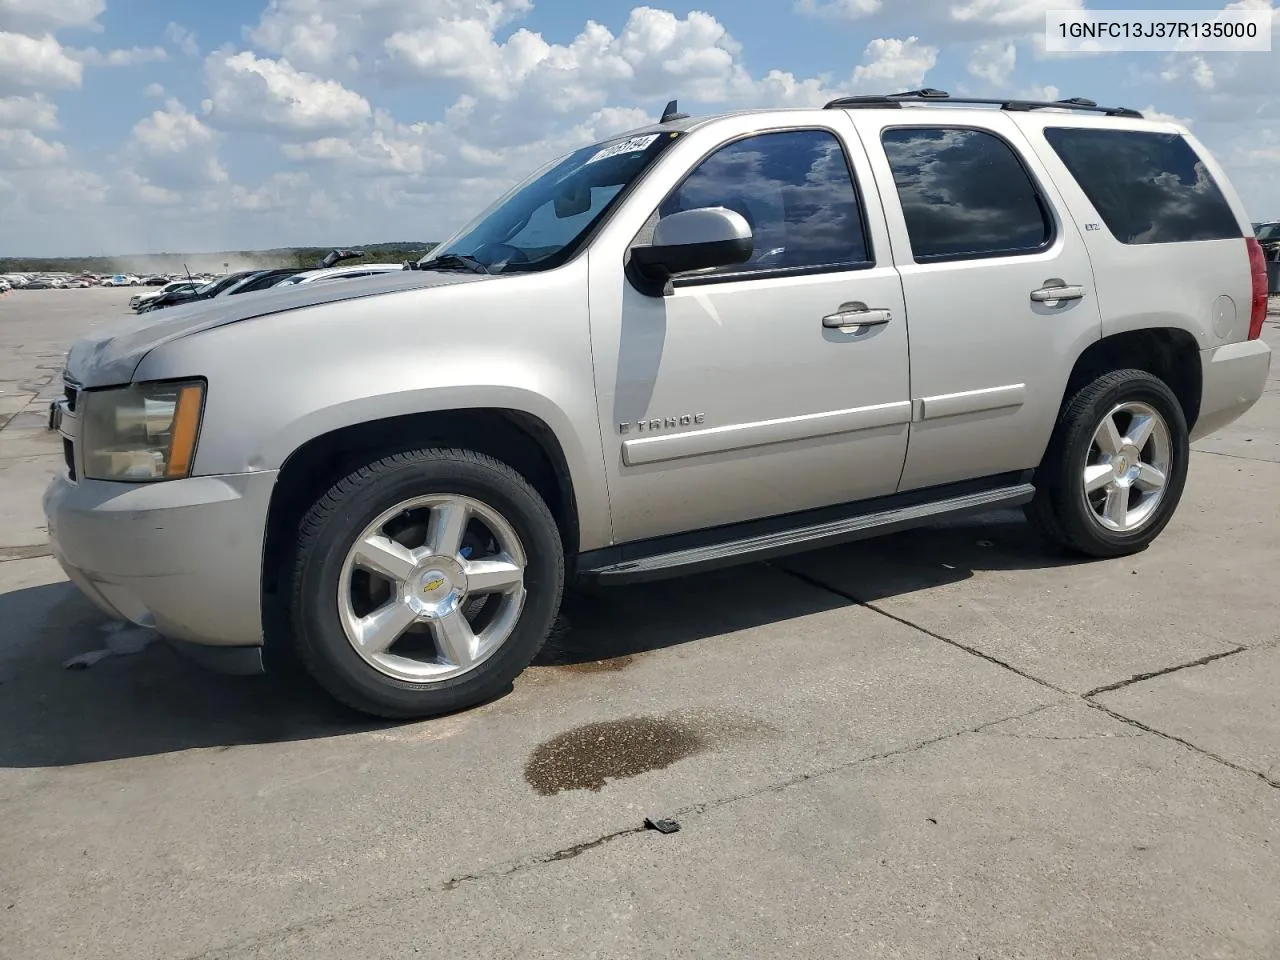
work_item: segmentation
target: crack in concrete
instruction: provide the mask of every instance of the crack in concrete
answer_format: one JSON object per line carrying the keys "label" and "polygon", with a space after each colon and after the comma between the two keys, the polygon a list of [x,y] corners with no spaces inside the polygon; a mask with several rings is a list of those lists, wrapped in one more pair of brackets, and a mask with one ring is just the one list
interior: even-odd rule
{"label": "crack in concrete", "polygon": [[1129,739],[1136,739],[1146,735],[1140,732],[1131,734],[1099,734],[1075,736],[1056,736],[1048,735],[1000,733],[988,730],[986,731],[978,731],[980,735],[1022,740],[1053,741],[1091,741]]}
{"label": "crack in concrete", "polygon": [[1241,455],[1224,453],[1208,450],[1193,448],[1193,452],[1208,455],[1257,463],[1274,463],[1275,461],[1259,457],[1252,457]]}
{"label": "crack in concrete", "polygon": [[428,888],[428,892],[449,892],[466,883],[502,878],[545,864],[572,859],[586,852],[625,836],[646,832],[647,828],[642,824],[638,826],[623,829],[546,854],[530,857],[491,871],[483,871],[479,873],[458,875],[433,888]]}
{"label": "crack in concrete", "polygon": [[[450,892],[465,884],[502,879],[548,864],[571,859],[625,837],[650,832],[642,822],[638,825],[621,829],[547,853],[530,856],[485,870],[455,876],[443,882],[381,898],[375,898],[354,906],[300,921],[255,937],[223,945],[187,956],[182,960],[216,960],[220,957],[240,956],[247,950],[270,947],[283,941],[293,934],[359,915],[362,911],[409,902],[428,894]],[[743,801],[779,792],[867,764],[910,754],[945,741],[984,731],[989,727],[1026,718],[1057,705],[1059,701],[957,730],[953,730],[899,747],[844,761],[725,797],[685,806],[663,816],[672,819],[694,817]]]}
{"label": "crack in concrete", "polygon": [[1140,682],[1187,669],[1205,665],[1247,651],[1247,647],[1240,646],[1228,651],[1213,654],[1183,663],[1153,671],[1134,675],[1127,679],[1093,689],[1081,695],[1084,699],[1088,699],[1104,693],[1115,691]]}
{"label": "crack in concrete", "polygon": [[769,563],[768,565],[809,585],[840,597],[855,605],[864,607],[878,614],[986,661],[1035,683],[1065,695],[1072,695],[1071,692],[972,646],[937,633],[929,629],[888,611],[869,601],[864,601],[845,591],[825,583],[806,574]]}
{"label": "crack in concrete", "polygon": [[870,602],[861,601],[846,592],[807,575],[768,563],[770,567],[792,576],[816,588],[826,591],[964,651],[1029,680],[1068,696],[1077,696],[1090,707],[1102,711],[1119,722],[1177,743],[1194,752],[1237,771],[1257,777],[1272,787],[1280,789],[1280,782],[1268,775],[1233,762],[1178,736],[1156,729],[1108,708],[1092,698],[1101,693],[1108,692],[1150,679],[1205,664],[1237,654],[1248,649],[1242,646],[1235,649],[1148,673],[1135,675],[1125,680],[1098,688],[1083,694],[1074,694],[970,646],[940,635],[907,619],[888,612]]}
{"label": "crack in concrete", "polygon": [[1192,751],[1242,773],[1249,774],[1261,780],[1272,788],[1280,789],[1280,781],[1261,772],[1236,763],[1178,736],[1165,732],[1122,714],[1096,701],[1087,699],[1083,701],[1090,707],[1100,711],[1120,722],[1179,744]]}

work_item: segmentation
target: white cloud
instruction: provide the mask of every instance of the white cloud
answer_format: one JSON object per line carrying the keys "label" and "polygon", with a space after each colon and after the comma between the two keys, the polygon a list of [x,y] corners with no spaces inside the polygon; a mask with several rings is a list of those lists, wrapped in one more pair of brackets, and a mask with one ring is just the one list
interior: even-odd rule
{"label": "white cloud", "polygon": [[199,56],[199,48],[196,34],[176,22],[170,22],[165,28],[165,39],[186,56],[193,58]]}
{"label": "white cloud", "polygon": [[741,48],[714,16],[695,11],[682,19],[665,10],[637,6],[618,35],[591,20],[569,45],[549,44],[540,34],[520,29],[504,42],[497,41],[489,24],[482,19],[456,20],[390,35],[383,45],[389,61],[385,69],[411,80],[451,80],[468,92],[509,101],[525,94],[542,105],[542,111],[568,112],[587,106],[603,106],[612,94],[624,89],[630,96],[661,96],[676,88],[687,98],[716,103],[750,89],[749,79],[739,59]]}
{"label": "white cloud", "polygon": [[175,100],[170,100],[164,110],[157,110],[134,126],[127,150],[138,171],[148,179],[164,187],[180,186],[187,187],[226,182],[229,174],[217,160],[215,133]]}
{"label": "white cloud", "polygon": [[213,54],[206,59],[205,71],[209,94],[202,107],[213,125],[227,128],[272,131],[288,135],[321,135],[348,131],[362,126],[373,114],[367,100],[339,83],[297,70],[286,60],[260,59],[249,51],[234,54],[225,52]]}
{"label": "white cloud", "polygon": [[883,6],[883,0],[798,0],[795,7],[799,12],[825,18],[857,20],[879,13]]}
{"label": "white cloud", "polygon": [[225,206],[238,211],[261,214],[287,211],[314,213],[316,208],[324,206],[323,192],[315,189],[307,173],[303,172],[276,173],[257,188],[249,188],[242,185],[232,185],[226,195],[211,199],[212,204]]}
{"label": "white cloud", "polygon": [[531,0],[270,0],[251,36],[256,45],[280,55],[304,69],[321,70],[345,64],[352,57],[358,65],[369,65],[380,56],[383,42],[390,36],[434,29],[453,22],[477,22],[491,33],[529,12],[533,7]]}
{"label": "white cloud", "polygon": [[83,65],[97,67],[126,67],[147,63],[164,61],[168,59],[167,51],[162,47],[134,47],[127,49],[118,49],[102,52],[95,48],[89,48],[68,52]]}
{"label": "white cloud", "polygon": [[65,162],[67,155],[66,147],[62,143],[46,141],[28,130],[22,129],[0,129],[0,169],[39,169],[60,165]]}
{"label": "white cloud", "polygon": [[1014,92],[1014,97],[1018,99],[1045,102],[1051,102],[1062,99],[1061,90],[1055,85],[1033,85]]}
{"label": "white cloud", "polygon": [[113,191],[124,204],[138,204],[155,207],[177,206],[183,202],[183,194],[175,190],[152,183],[148,178],[134,170],[129,169],[122,171],[118,180],[113,186]]}
{"label": "white cloud", "polygon": [[1155,106],[1149,105],[1139,111],[1143,114],[1144,118],[1151,120],[1177,123],[1186,126],[1190,126],[1193,121],[1189,118],[1179,116],[1159,110]]}
{"label": "white cloud", "polygon": [[97,27],[96,19],[106,8],[105,0],[56,0],[0,0],[0,30],[34,33],[71,27]]}
{"label": "white cloud", "polygon": [[1016,66],[1016,47],[1013,43],[996,41],[980,43],[974,50],[967,67],[969,73],[995,86],[1004,86],[1010,78]]}
{"label": "white cloud", "polygon": [[996,28],[1021,31],[1044,31],[1046,12],[1082,9],[1086,5],[1080,0],[965,0],[949,6],[949,16],[953,22],[962,24],[977,23]]}
{"label": "white cloud", "polygon": [[912,36],[905,39],[883,38],[872,40],[864,51],[866,61],[854,69],[853,80],[856,87],[883,89],[892,92],[920,87],[927,73],[937,64],[938,48],[920,43],[918,37]]}
{"label": "white cloud", "polygon": [[159,83],[154,82],[149,84],[145,87],[143,92],[146,97],[153,99],[159,99],[166,96],[166,91],[163,85]]}
{"label": "white cloud", "polygon": [[0,129],[50,130],[58,128],[57,105],[40,94],[28,97],[13,96],[0,98]]}
{"label": "white cloud", "polygon": [[69,55],[51,34],[35,37],[9,32],[0,32],[0,92],[19,89],[64,89],[80,87],[82,80],[83,66]]}
{"label": "white cloud", "polygon": [[817,18],[872,22],[875,30],[893,32],[908,30],[926,35],[937,41],[969,41],[989,38],[1043,36],[1046,12],[1053,10],[1076,10],[1085,8],[1084,0],[915,0],[890,4],[877,0],[797,0],[795,7],[800,13]]}

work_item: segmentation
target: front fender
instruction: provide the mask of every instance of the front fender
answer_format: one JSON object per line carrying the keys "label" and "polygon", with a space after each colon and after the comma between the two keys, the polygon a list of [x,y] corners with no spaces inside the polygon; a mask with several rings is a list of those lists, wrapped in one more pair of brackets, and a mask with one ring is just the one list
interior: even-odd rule
{"label": "front fender", "polygon": [[135,376],[137,380],[203,376],[209,383],[194,465],[196,474],[212,475],[279,469],[293,452],[312,439],[343,428],[405,415],[464,409],[495,408],[517,411],[539,419],[553,432],[562,448],[578,505],[582,548],[607,544],[610,538],[609,514],[593,382],[585,278],[572,263],[560,270],[315,306],[215,328],[166,344],[145,358]]}

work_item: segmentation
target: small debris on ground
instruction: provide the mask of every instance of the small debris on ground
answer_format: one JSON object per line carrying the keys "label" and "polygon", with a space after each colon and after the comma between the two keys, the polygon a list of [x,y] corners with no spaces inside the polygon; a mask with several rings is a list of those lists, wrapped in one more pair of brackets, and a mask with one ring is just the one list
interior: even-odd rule
{"label": "small debris on ground", "polygon": [[670,819],[662,819],[646,818],[645,823],[645,829],[655,830],[663,834],[670,834],[680,831],[680,825],[677,821]]}

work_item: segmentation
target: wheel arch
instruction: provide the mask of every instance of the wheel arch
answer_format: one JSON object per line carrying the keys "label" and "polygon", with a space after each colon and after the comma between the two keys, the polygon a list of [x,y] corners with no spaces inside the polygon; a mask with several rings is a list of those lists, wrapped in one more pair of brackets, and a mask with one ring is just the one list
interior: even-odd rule
{"label": "wheel arch", "polygon": [[1080,388],[1109,371],[1126,368],[1141,369],[1164,381],[1177,397],[1190,431],[1199,417],[1202,396],[1203,374],[1198,343],[1192,334],[1182,328],[1158,327],[1124,331],[1104,337],[1090,344],[1077,359],[1068,380],[1060,409],[1065,409],[1066,405]]}
{"label": "wheel arch", "polygon": [[273,618],[280,615],[281,570],[289,557],[297,524],[315,499],[361,464],[390,452],[425,447],[458,447],[492,456],[514,468],[540,493],[556,521],[567,555],[578,551],[580,539],[579,503],[566,454],[559,437],[544,420],[526,411],[511,408],[479,407],[398,415],[341,426],[307,439],[284,459],[269,504],[262,569],[265,631],[269,638],[273,633]]}

